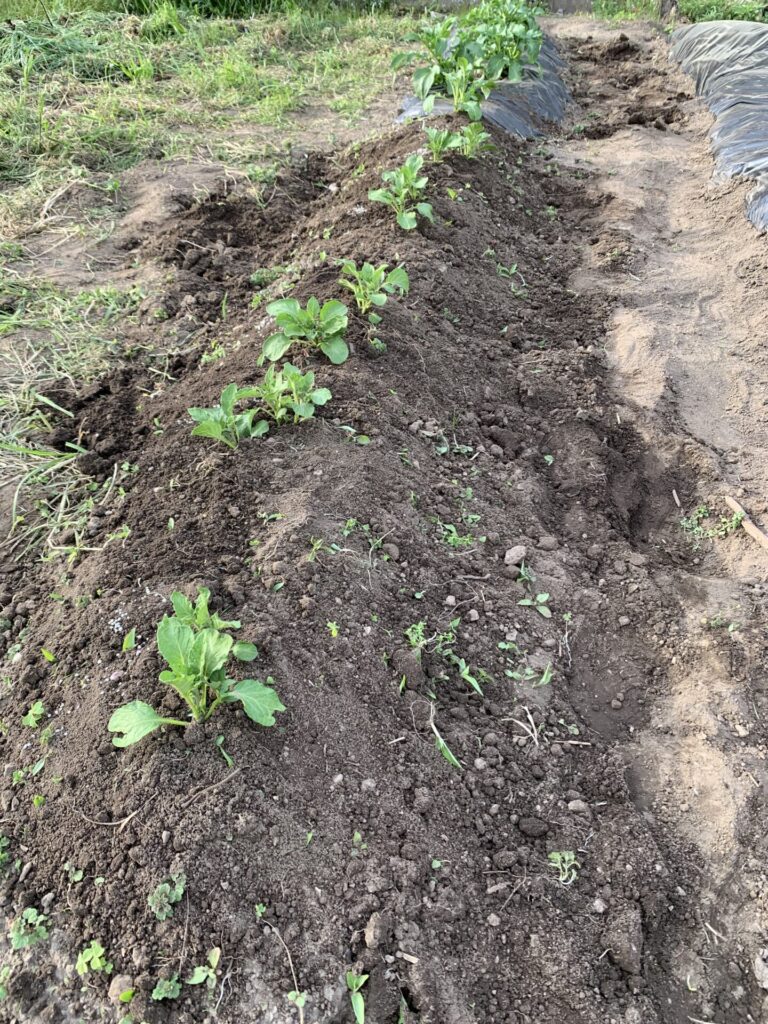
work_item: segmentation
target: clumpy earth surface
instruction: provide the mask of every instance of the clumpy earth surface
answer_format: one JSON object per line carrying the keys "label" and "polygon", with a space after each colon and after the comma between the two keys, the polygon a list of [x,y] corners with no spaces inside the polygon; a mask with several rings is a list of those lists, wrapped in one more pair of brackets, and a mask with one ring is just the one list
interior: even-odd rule
{"label": "clumpy earth surface", "polygon": [[[366,1019],[375,1024],[637,1024],[766,1020],[768,976],[763,788],[766,782],[765,552],[738,527],[707,538],[680,523],[705,503],[715,527],[731,494],[759,520],[765,512],[765,359],[756,325],[766,323],[765,244],[744,221],[742,184],[710,184],[709,121],[655,29],[552,20],[575,100],[567,123],[528,143],[494,132],[492,154],[427,166],[435,221],[407,234],[366,193],[423,142],[420,125],[400,126],[346,150],[301,158],[263,202],[229,182],[197,201],[182,196],[152,233],[122,232],[124,268],[145,268],[153,294],[123,327],[126,352],[164,351],[163,372],[134,357],[88,389],[54,388],[47,397],[75,414],[58,420],[54,444],[82,444],[81,470],[100,483],[120,467],[122,484],[94,507],[80,558],[21,565],[8,554],[0,581],[7,687],[2,698],[4,905],[8,925],[30,906],[48,915],[49,938],[5,959],[12,967],[0,1013],[5,1021],[308,1022],[353,1022],[345,972],[365,973]],[[213,405],[226,383],[255,384],[270,297],[348,298],[337,282],[341,258],[406,267],[411,291],[386,303],[373,348],[364,319],[350,315],[351,358],[341,366],[301,356],[334,398],[311,420],[229,450],[190,435],[189,407]],[[141,698],[171,717],[184,716],[181,701],[162,683],[154,631],[175,589],[191,596],[207,586],[213,607],[260,650],[246,674],[272,678],[286,709],[267,730],[228,706],[205,725],[159,732],[126,751],[113,747],[106,722],[119,704]],[[177,999],[152,999],[160,980],[187,980],[215,947],[221,952],[212,986],[183,984]],[[180,871],[186,882],[170,917],[158,922],[147,897]],[[103,945],[113,973],[75,973],[77,956],[92,939]],[[38,699],[47,711],[36,730],[18,723]],[[416,627],[426,639],[420,658],[408,638]]]}

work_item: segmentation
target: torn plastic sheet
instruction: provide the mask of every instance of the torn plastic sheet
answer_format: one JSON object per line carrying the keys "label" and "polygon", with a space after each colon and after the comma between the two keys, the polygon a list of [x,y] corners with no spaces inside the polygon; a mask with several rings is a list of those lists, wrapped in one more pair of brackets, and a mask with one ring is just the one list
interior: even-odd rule
{"label": "torn plastic sheet", "polygon": [[697,94],[703,98],[716,118],[711,134],[712,147],[716,162],[716,173],[728,177],[741,176],[755,181],[756,185],[747,198],[747,216],[759,230],[768,230],[768,25],[750,22],[717,21],[699,23],[679,29],[673,35],[672,56],[694,80]]}
{"label": "torn plastic sheet", "polygon": [[[487,99],[482,103],[483,117],[512,134],[525,138],[532,138],[544,133],[546,123],[562,121],[570,96],[562,76],[564,63],[551,39],[545,35],[539,57],[539,67],[524,67],[522,80],[516,83],[500,82]],[[405,98],[399,120],[425,116],[420,100],[413,96]],[[450,100],[437,97],[432,114],[444,114],[454,111]]]}

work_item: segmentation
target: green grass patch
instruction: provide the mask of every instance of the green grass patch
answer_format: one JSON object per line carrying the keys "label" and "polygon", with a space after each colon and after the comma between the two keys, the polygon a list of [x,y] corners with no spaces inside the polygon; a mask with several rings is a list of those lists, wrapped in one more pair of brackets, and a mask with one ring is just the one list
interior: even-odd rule
{"label": "green grass patch", "polygon": [[738,20],[764,22],[768,17],[766,6],[762,0],[678,0],[678,11],[681,16],[691,21],[726,20]]}
{"label": "green grass patch", "polygon": [[62,15],[74,6],[69,0],[51,8],[51,21],[41,16],[0,26],[0,233],[11,237],[33,222],[40,200],[68,181],[118,175],[147,157],[219,158],[258,179],[270,172],[266,164],[285,151],[301,131],[300,114],[305,105],[324,106],[341,122],[356,118],[391,81],[388,58],[414,22],[412,17],[369,11],[346,4],[279,4],[280,11],[239,20],[205,19],[166,0],[158,0],[149,15],[123,15],[94,10]]}

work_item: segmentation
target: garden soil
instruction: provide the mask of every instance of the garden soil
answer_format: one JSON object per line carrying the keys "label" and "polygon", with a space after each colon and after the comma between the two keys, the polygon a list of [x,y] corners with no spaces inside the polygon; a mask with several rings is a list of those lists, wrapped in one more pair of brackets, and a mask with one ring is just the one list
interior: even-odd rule
{"label": "garden soil", "polygon": [[[350,1024],[354,1019],[344,973],[365,973],[366,1020],[374,1024],[637,1024],[766,1020],[766,851],[763,804],[768,703],[764,666],[765,552],[741,529],[698,542],[679,520],[704,502],[719,516],[730,493],[760,520],[765,503],[765,244],[743,220],[743,187],[710,184],[706,137],[709,121],[654,30],[553,20],[576,100],[569,124],[555,136],[523,144],[494,131],[495,151],[479,162],[455,157],[428,170],[436,223],[404,234],[366,192],[421,142],[419,125],[403,126],[341,152],[301,156],[262,202],[228,182],[198,201],[179,196],[175,213],[146,237],[125,232],[124,266],[146,266],[156,292],[125,330],[127,349],[167,351],[164,374],[150,373],[138,357],[86,392],[48,395],[74,412],[54,440],[83,444],[82,468],[99,481],[126,464],[124,493],[93,509],[87,550],[74,563],[4,564],[0,587],[13,684],[3,699],[3,828],[10,841],[3,902],[8,923],[29,905],[49,914],[50,939],[14,956],[2,1020],[55,1023],[92,1021]],[[351,317],[351,358],[341,367],[304,357],[334,398],[314,420],[227,451],[191,436],[187,407],[212,404],[227,383],[254,384],[269,322],[251,279],[256,270],[266,299],[291,284],[296,298],[340,298],[337,259],[404,264],[411,293],[386,304],[377,333],[387,350],[372,349],[364,321]],[[286,710],[268,730],[226,708],[205,726],[154,734],[130,750],[114,749],[105,725],[116,706],[137,697],[178,716],[180,703],[161,683],[154,631],[175,589],[193,596],[200,585],[261,651],[248,673],[272,677]],[[427,637],[453,629],[452,650],[479,682],[481,695],[436,651],[415,657],[404,631],[423,621]],[[185,985],[177,1000],[152,1000],[159,979],[188,978],[215,946],[222,951],[214,987]],[[187,884],[171,918],[159,923],[146,902],[150,892],[180,869]],[[74,974],[77,952],[97,938],[114,964],[112,976]],[[43,700],[54,728],[47,746],[17,724],[34,700]],[[549,854],[573,851],[576,871],[561,880]],[[13,786],[12,772],[40,763],[45,766]],[[455,768],[436,746],[436,730],[461,766]],[[138,646],[121,650],[131,628]]]}

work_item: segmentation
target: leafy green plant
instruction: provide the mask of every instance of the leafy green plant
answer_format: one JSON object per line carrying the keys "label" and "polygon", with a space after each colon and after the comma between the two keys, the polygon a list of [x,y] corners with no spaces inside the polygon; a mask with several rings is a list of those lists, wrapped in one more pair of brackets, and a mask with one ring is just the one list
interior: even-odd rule
{"label": "leafy green plant", "polygon": [[341,264],[342,275],[339,280],[340,284],[352,292],[361,315],[368,313],[372,306],[382,307],[386,304],[388,295],[398,293],[401,297],[409,293],[409,278],[404,268],[399,266],[389,271],[387,263],[375,267],[365,261],[360,269],[354,261],[348,260]]}
{"label": "leafy green plant", "polygon": [[252,396],[261,402],[263,413],[279,425],[291,416],[294,424],[314,417],[316,407],[324,406],[333,396],[328,388],[314,388],[315,375],[311,370],[304,373],[290,363],[286,363],[279,369],[273,365],[267,368],[262,384],[250,389]]}
{"label": "leafy green plant", "polygon": [[532,597],[527,597],[517,602],[519,606],[533,607],[543,618],[551,618],[552,614],[551,610],[548,606],[548,602],[551,596],[547,593],[539,593]]}
{"label": "leafy green plant", "polygon": [[386,205],[395,213],[398,225],[404,230],[412,230],[416,228],[418,214],[433,223],[434,213],[431,205],[420,198],[426,189],[428,182],[428,176],[422,174],[423,158],[420,154],[411,154],[400,168],[383,172],[381,177],[387,187],[368,191],[368,200]]}
{"label": "leafy green plant", "polygon": [[16,951],[30,947],[46,940],[49,935],[47,924],[49,918],[33,907],[28,907],[11,924],[8,935],[12,949]]}
{"label": "leafy green plant", "polygon": [[459,133],[446,129],[440,129],[428,126],[425,126],[424,130],[427,138],[427,147],[432,157],[433,163],[440,163],[448,152],[459,148],[461,144]]}
{"label": "leafy green plant", "polygon": [[[171,686],[189,706],[192,722],[206,721],[222,703],[241,702],[246,715],[257,724],[268,726],[274,725],[274,714],[285,709],[271,685],[275,681],[268,676],[266,684],[256,679],[234,680],[225,673],[230,654],[240,661],[251,662],[259,655],[257,649],[252,643],[236,642],[226,630],[240,629],[240,621],[226,621],[208,611],[210,592],[201,587],[195,605],[179,591],[171,594],[174,616],[165,615],[157,627],[158,650],[170,668],[160,673],[160,681]],[[134,744],[162,725],[188,726],[189,722],[160,716],[151,706],[141,701],[133,701],[117,709],[109,720],[108,731],[118,734],[113,739],[114,746],[125,747]]]}
{"label": "leafy green plant", "polygon": [[122,653],[127,653],[135,649],[136,645],[136,630],[134,626],[124,637],[121,646]]}
{"label": "leafy green plant", "polygon": [[365,1018],[365,1005],[364,998],[360,990],[364,986],[368,979],[369,975],[350,971],[346,973],[346,982],[350,995],[350,999],[355,1018],[356,1024],[364,1024]]}
{"label": "leafy green plant", "polygon": [[564,885],[571,885],[578,877],[578,871],[580,864],[573,851],[553,851],[548,854],[549,866],[558,871],[559,881]]}
{"label": "leafy green plant", "polygon": [[348,322],[347,306],[337,300],[329,300],[322,305],[312,296],[303,310],[298,300],[290,298],[273,301],[267,307],[267,311],[275,320],[280,330],[265,339],[260,360],[280,360],[292,346],[297,344],[306,349],[318,349],[336,366],[346,361],[350,352],[344,338]]}
{"label": "leafy green plant", "polygon": [[219,405],[210,408],[192,407],[188,409],[188,413],[197,424],[192,431],[192,436],[212,438],[235,450],[241,440],[254,437],[262,436],[268,432],[269,424],[263,419],[253,422],[259,410],[254,407],[239,413],[235,412],[235,406],[244,399],[252,396],[253,388],[240,388],[232,382],[222,392]]}
{"label": "leafy green plant", "polygon": [[703,540],[724,539],[739,528],[744,517],[743,512],[736,512],[730,516],[720,515],[714,526],[706,527],[704,523],[714,515],[708,505],[704,504],[696,507],[689,517],[681,517],[680,525],[684,532],[690,536],[697,549]]}
{"label": "leafy green plant", "polygon": [[462,155],[470,159],[474,159],[493,148],[490,134],[484,130],[480,122],[473,122],[462,128],[459,134],[457,148]]}
{"label": "leafy green plant", "polygon": [[150,908],[158,920],[163,921],[173,916],[173,906],[180,901],[184,893],[186,885],[186,875],[181,869],[170,872],[170,881],[161,882],[149,896],[147,901]]}
{"label": "leafy green plant", "polygon": [[92,940],[79,954],[76,963],[76,970],[78,975],[82,977],[90,972],[109,974],[113,971],[113,964],[106,959],[104,947],[96,940]]}
{"label": "leafy green plant", "polygon": [[170,979],[160,979],[155,986],[151,994],[152,1000],[159,1001],[176,999],[181,993],[181,984],[177,975],[173,975]]}
{"label": "leafy green plant", "polygon": [[36,729],[45,713],[45,708],[42,700],[36,700],[30,707],[27,713],[21,719],[23,725],[29,728]]}
{"label": "leafy green plant", "polygon": [[212,991],[215,987],[216,983],[216,971],[220,960],[221,950],[219,947],[214,947],[208,951],[206,964],[195,966],[190,976],[186,980],[186,984],[194,986],[204,984]]}

